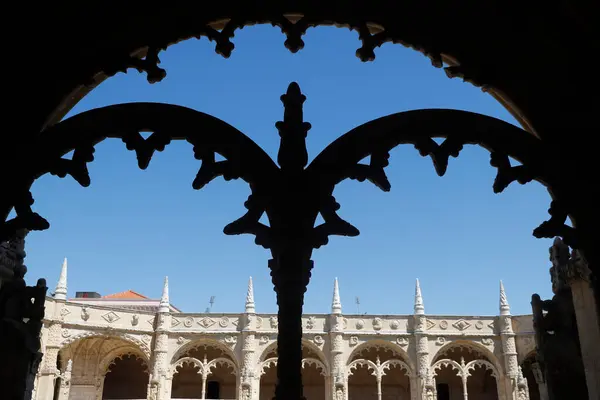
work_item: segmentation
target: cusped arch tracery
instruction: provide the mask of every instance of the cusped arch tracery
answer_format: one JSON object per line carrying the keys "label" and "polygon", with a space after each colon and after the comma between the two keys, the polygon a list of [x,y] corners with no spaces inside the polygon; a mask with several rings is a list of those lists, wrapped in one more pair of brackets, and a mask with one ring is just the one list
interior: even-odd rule
{"label": "cusped arch tracery", "polygon": [[471,371],[478,367],[482,367],[486,370],[491,370],[491,376],[497,379],[500,379],[499,373],[495,366],[491,363],[489,361],[480,359],[476,359],[471,361],[464,366],[464,372],[467,377],[471,375],[470,371]]}
{"label": "cusped arch tracery", "polygon": [[496,373],[500,373],[503,371],[502,364],[496,355],[484,346],[475,342],[467,340],[459,340],[450,342],[441,347],[431,356],[432,364],[433,365],[439,360],[443,358],[450,358],[449,353],[456,350],[464,349],[469,352],[473,352],[477,355],[476,359],[484,360],[490,363],[495,369]]}
{"label": "cusped arch tracery", "polygon": [[449,367],[453,370],[456,370],[458,376],[462,377],[464,372],[463,373],[463,368],[457,361],[450,359],[440,359],[432,364],[431,369],[432,372],[434,376],[436,376],[438,371],[442,368],[445,367]]}
{"label": "cusped arch tracery", "polygon": [[301,362],[301,365],[303,369],[307,366],[313,366],[319,371],[320,375],[324,376],[328,376],[328,370],[324,363],[319,360],[315,358],[309,358],[303,358]]}
{"label": "cusped arch tracery", "polygon": [[[324,352],[317,345],[306,339],[302,338],[301,344],[303,349],[306,348],[308,351],[308,358],[313,358],[319,361],[324,365],[327,370],[329,370],[329,364],[326,357]],[[261,362],[263,362],[270,358],[271,355],[276,354],[277,348],[277,342],[273,342],[264,349],[260,355],[258,359]]]}
{"label": "cusped arch tracery", "polygon": [[357,346],[349,355],[347,361],[348,365],[360,357],[362,353],[371,349],[375,349],[376,351],[391,352],[392,354],[390,359],[395,359],[403,363],[407,368],[408,374],[413,374],[415,368],[407,352],[400,346],[394,343],[383,340],[370,340]]}
{"label": "cusped arch tracery", "polygon": [[383,375],[387,374],[385,372],[393,368],[398,368],[403,371],[404,371],[407,376],[411,377],[413,373],[410,368],[404,361],[396,359],[391,359],[384,362],[380,365],[380,370],[382,375]]}
{"label": "cusped arch tracery", "polygon": [[215,349],[221,352],[222,356],[217,358],[229,359],[233,364],[237,372],[239,362],[236,355],[230,347],[218,340],[210,338],[201,338],[185,344],[179,348],[177,350],[171,358],[171,365],[177,363],[179,359],[186,357],[186,355],[192,351],[203,347],[204,349],[211,348]]}
{"label": "cusped arch tracery", "polygon": [[355,370],[360,367],[366,367],[368,371],[372,371],[371,375],[376,376],[378,376],[379,370],[378,366],[372,361],[371,360],[363,359],[357,359],[348,364],[347,371],[349,376],[353,375]]}
{"label": "cusped arch tracery", "polygon": [[213,372],[213,369],[218,366],[224,366],[228,367],[232,370],[231,373],[233,376],[238,374],[237,367],[233,361],[228,358],[221,357],[207,361],[201,361],[196,358],[192,357],[183,357],[178,360],[173,364],[171,366],[169,371],[171,377],[179,372],[178,368],[188,365],[194,368],[198,368],[198,374],[206,376],[210,376]]}

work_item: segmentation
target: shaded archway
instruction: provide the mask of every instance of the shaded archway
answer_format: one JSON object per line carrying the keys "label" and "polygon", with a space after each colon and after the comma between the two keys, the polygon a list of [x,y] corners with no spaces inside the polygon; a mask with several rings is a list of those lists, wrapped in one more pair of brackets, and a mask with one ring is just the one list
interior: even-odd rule
{"label": "shaded archway", "polygon": [[[124,399],[131,398],[128,394],[138,394],[142,393],[145,398],[149,379],[148,370],[149,360],[145,350],[125,336],[100,335],[92,332],[87,332],[69,339],[59,353],[60,360],[72,360],[72,366],[69,392],[71,397]],[[107,375],[114,374],[109,379],[109,391],[105,394],[104,389]],[[133,384],[129,383],[130,377]]]}
{"label": "shaded archway", "polygon": [[238,369],[230,350],[212,342],[203,341],[192,344],[176,354],[177,359],[170,368],[172,378],[171,391],[171,398],[202,399],[233,399],[237,397]]}
{"label": "shaded archway", "polygon": [[536,352],[534,351],[527,355],[524,359],[521,364],[522,373],[524,378],[526,379],[529,392],[529,400],[540,400],[541,398],[540,390],[539,386],[545,384],[542,380],[541,371],[538,362],[536,358]]}
{"label": "shaded archway", "polygon": [[[304,394],[307,399],[313,400],[323,400],[327,398],[329,372],[325,360],[326,360],[322,351],[307,340],[302,340],[302,377],[304,388]],[[272,344],[260,355],[255,375],[258,379],[259,400],[271,400],[274,396],[277,379],[277,349],[276,344]]]}
{"label": "shaded archway", "polygon": [[391,399],[406,399],[411,398],[411,382],[414,370],[410,364],[410,360],[405,351],[398,346],[377,340],[373,340],[362,344],[352,352],[349,358],[347,367],[348,381],[347,385],[348,395],[348,400],[370,399],[374,400]]}
{"label": "shaded archway", "polygon": [[456,341],[448,344],[441,348],[434,356],[431,368],[435,378],[438,400],[461,400],[467,393],[470,400],[496,400],[502,397],[503,390],[500,378],[499,360],[486,349],[473,342],[465,341]]}
{"label": "shaded archway", "polygon": [[132,354],[127,354],[118,357],[112,361],[105,376],[102,395],[102,399],[142,399],[146,398],[149,379],[149,374],[146,361]]}

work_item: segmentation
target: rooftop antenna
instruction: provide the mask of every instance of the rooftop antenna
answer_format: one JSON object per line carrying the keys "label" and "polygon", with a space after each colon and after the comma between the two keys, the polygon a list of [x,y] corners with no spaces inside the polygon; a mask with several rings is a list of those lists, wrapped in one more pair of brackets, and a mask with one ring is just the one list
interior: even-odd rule
{"label": "rooftop antenna", "polygon": [[357,309],[357,314],[360,314],[360,300],[358,296],[355,297],[355,302]]}
{"label": "rooftop antenna", "polygon": [[206,308],[206,313],[210,313],[215,302],[216,297],[215,296],[211,296],[209,300],[209,302],[210,306]]}

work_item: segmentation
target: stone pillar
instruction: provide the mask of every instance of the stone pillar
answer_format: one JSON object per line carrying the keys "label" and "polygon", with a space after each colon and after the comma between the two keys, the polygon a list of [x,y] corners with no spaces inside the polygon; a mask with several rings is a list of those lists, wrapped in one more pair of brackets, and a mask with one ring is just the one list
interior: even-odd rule
{"label": "stone pillar", "polygon": [[54,295],[55,304],[54,309],[54,314],[49,317],[48,333],[41,365],[36,392],[38,400],[52,400],[53,398],[56,379],[59,374],[57,367],[58,354],[60,350],[60,346],[62,326],[62,318],[61,311],[66,307],[67,291],[67,273],[68,265],[66,257],[63,262]]}
{"label": "stone pillar", "polygon": [[[500,313],[499,317],[500,333],[502,344],[502,348],[505,366],[505,391],[507,399],[517,400],[517,384],[519,371],[519,367],[516,348],[515,335],[512,326],[512,319],[509,305],[502,281],[500,281]],[[503,380],[498,379],[498,385]]]}
{"label": "stone pillar", "polygon": [[239,373],[239,379],[238,398],[241,400],[251,400],[254,391],[254,384],[260,385],[260,382],[256,380],[254,374],[256,342],[255,337],[256,337],[255,324],[256,319],[254,298],[252,277],[249,278],[245,304],[244,325],[242,332],[242,364]]}
{"label": "stone pillar", "polygon": [[71,385],[72,361],[73,360],[69,360],[66,367],[64,372],[60,376],[61,380],[60,381],[60,389],[58,395],[58,400],[69,400],[70,389]]}
{"label": "stone pillar", "polygon": [[567,280],[572,292],[573,304],[575,311],[583,364],[585,372],[589,398],[592,399],[600,399],[600,328],[596,303],[590,280],[591,273],[586,263],[581,257],[578,251],[572,251],[571,258],[567,264],[566,271]]}
{"label": "stone pillar", "polygon": [[432,389],[426,386],[430,372],[429,345],[426,333],[426,319],[424,305],[419,281],[417,278],[416,282],[414,308],[414,331],[416,354],[416,376],[414,380],[414,386],[411,381],[411,399],[416,400],[422,400],[427,398],[427,392],[431,392]]}
{"label": "stone pillar", "polygon": [[540,400],[549,400],[548,389],[545,381],[543,372],[538,362],[536,362],[531,364],[532,372],[534,376],[537,386],[538,384],[538,389],[540,396]]}
{"label": "stone pillar", "polygon": [[171,321],[169,298],[168,277],[165,277],[163,291],[155,321],[155,334],[154,347],[152,357],[152,363],[147,395],[148,400],[165,400],[170,398],[170,387],[166,386],[171,383],[168,374],[168,369],[169,365],[168,358],[168,331]]}
{"label": "stone pillar", "polygon": [[344,356],[344,318],[342,314],[342,308],[337,277],[335,277],[331,313],[329,317],[330,325],[330,357],[331,373],[329,385],[330,389],[329,398],[335,400],[343,400],[347,399],[348,393],[346,372]]}

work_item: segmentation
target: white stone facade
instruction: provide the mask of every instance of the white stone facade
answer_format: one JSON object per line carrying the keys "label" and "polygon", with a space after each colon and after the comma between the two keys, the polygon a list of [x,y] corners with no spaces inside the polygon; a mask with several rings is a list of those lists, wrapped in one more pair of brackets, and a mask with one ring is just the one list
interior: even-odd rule
{"label": "white stone facade", "polygon": [[[61,298],[48,298],[42,338],[44,356],[36,382],[34,400],[61,399],[93,400],[107,398],[165,399],[176,398],[215,398],[248,400],[271,399],[275,382],[277,315],[255,313],[253,290],[250,281],[244,314],[179,313],[168,305],[168,288],[165,280],[165,290],[156,312],[128,309],[117,306],[81,303]],[[499,316],[442,316],[426,315],[419,286],[415,294],[415,315],[343,315],[336,280],[331,314],[303,315],[304,345],[303,378],[307,400],[468,399],[520,400],[538,397],[543,390],[530,390],[536,383],[523,378],[520,366],[534,351],[534,335],[531,316],[511,316],[503,289]]]}

